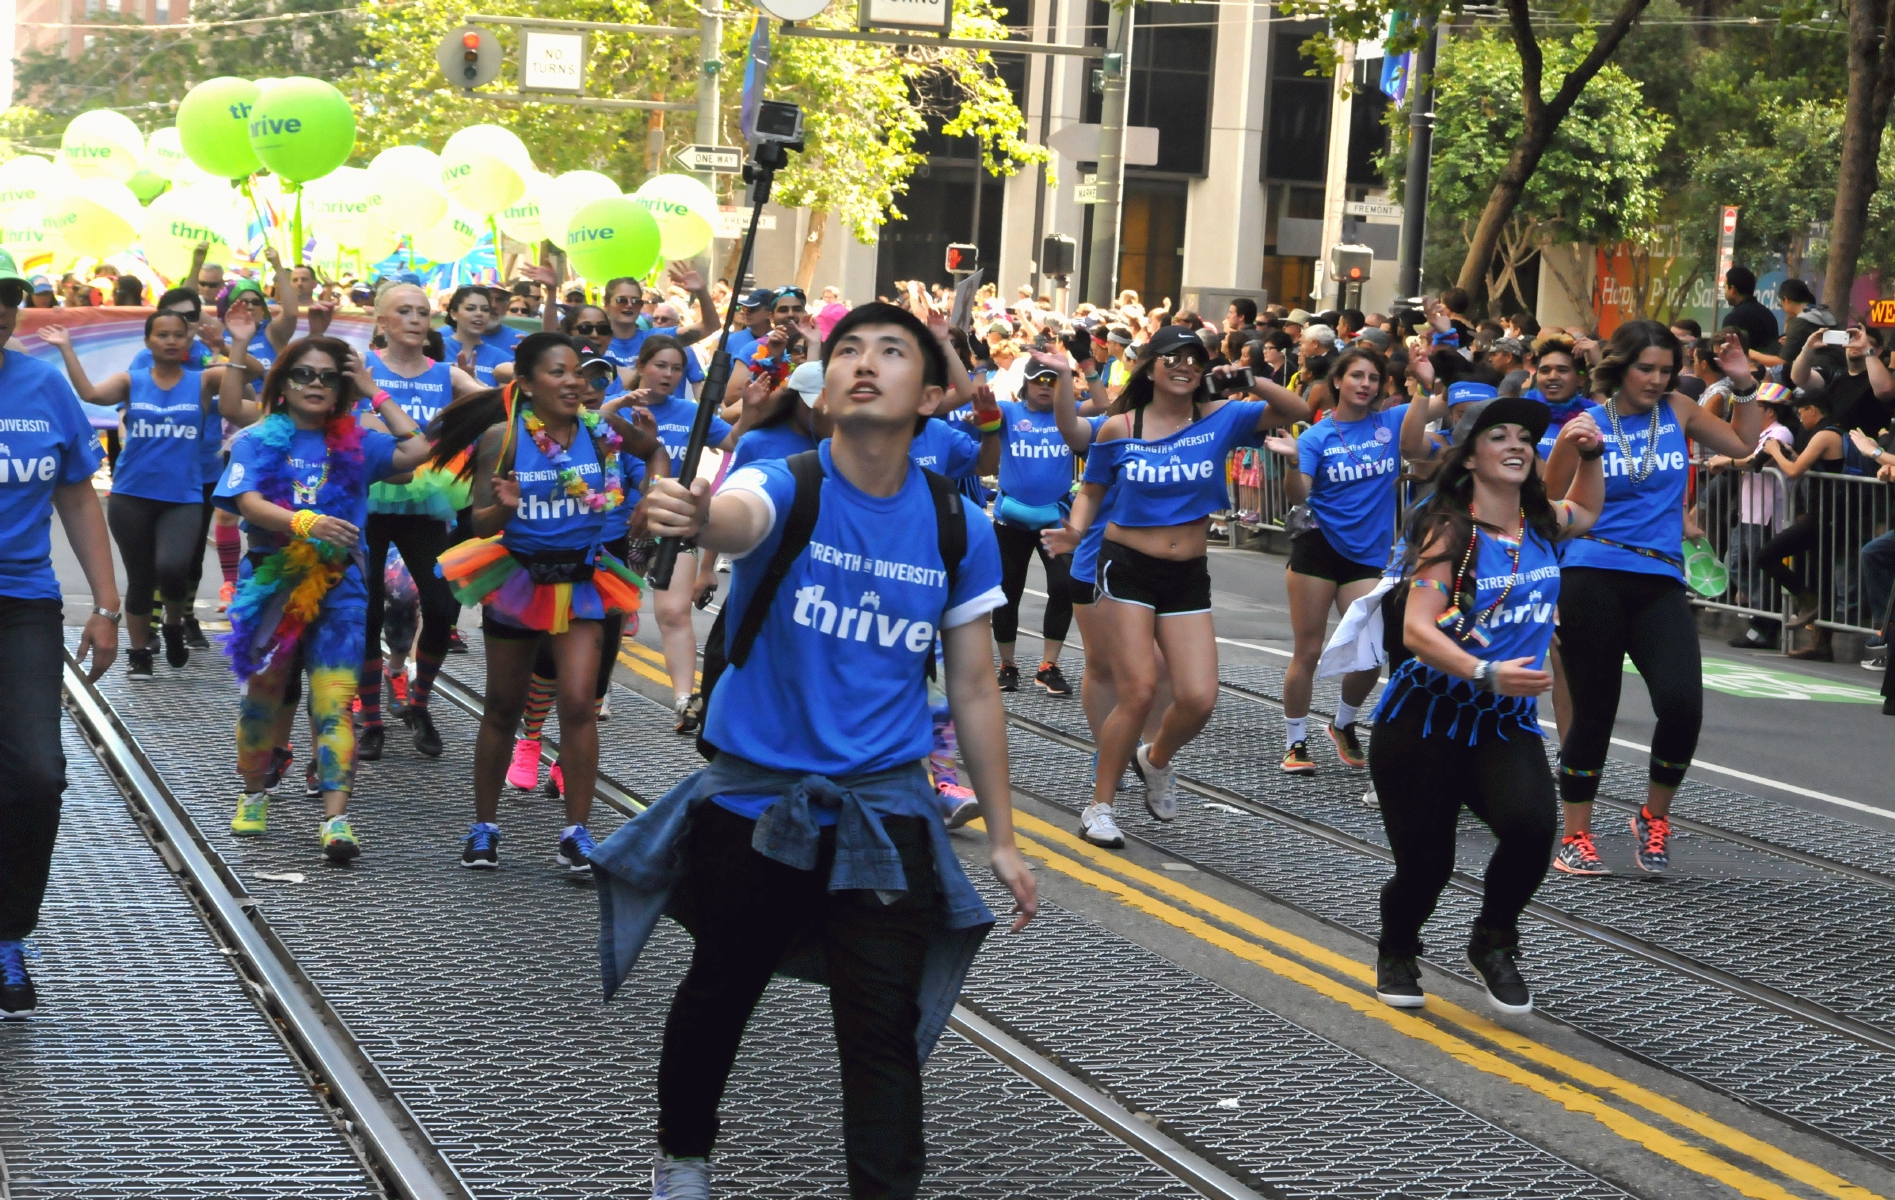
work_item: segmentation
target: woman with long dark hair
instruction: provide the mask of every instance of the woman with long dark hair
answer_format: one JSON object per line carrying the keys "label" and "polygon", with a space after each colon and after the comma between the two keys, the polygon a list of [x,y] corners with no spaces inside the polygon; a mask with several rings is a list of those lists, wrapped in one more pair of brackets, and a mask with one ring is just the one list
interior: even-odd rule
{"label": "woman with long dark hair", "polygon": [[[1388,371],[1385,359],[1375,351],[1357,347],[1338,354],[1330,369],[1327,391],[1336,407],[1297,438],[1279,434],[1265,441],[1267,449],[1298,464],[1285,478],[1285,496],[1308,513],[1306,526],[1292,534],[1286,581],[1293,633],[1293,656],[1283,684],[1286,744],[1280,767],[1287,774],[1314,774],[1317,768],[1307,749],[1306,728],[1315,671],[1323,647],[1330,609],[1345,613],[1355,600],[1373,590],[1389,560],[1396,524],[1396,489],[1402,458],[1400,435],[1409,403],[1375,411]],[[1355,671],[1343,676],[1338,710],[1326,729],[1340,759],[1350,767],[1364,768],[1368,760],[1355,731],[1355,718],[1379,675],[1379,669]]]}
{"label": "woman with long dark hair", "polygon": [[587,827],[599,752],[594,698],[605,616],[638,611],[640,578],[602,546],[613,535],[612,514],[626,502],[623,454],[646,458],[657,448],[655,437],[618,413],[623,397],[588,409],[578,346],[563,334],[539,332],[526,338],[516,347],[514,380],[506,388],[476,394],[451,406],[441,415],[434,463],[442,467],[471,446],[473,539],[448,549],[440,558],[440,571],[463,604],[482,603],[487,665],[485,706],[475,752],[475,819],[464,842],[463,866],[496,868],[501,831],[494,818],[541,637],[550,637],[559,680],[558,703],[567,823],[559,838],[555,861],[572,872],[589,870],[592,840]]}
{"label": "woman with long dark hair", "polygon": [[[1149,339],[1089,452],[1083,485],[1063,528],[1042,537],[1055,554],[1074,551],[1114,485],[1118,491],[1098,555],[1098,608],[1091,618],[1111,658],[1117,703],[1100,732],[1093,802],[1082,814],[1082,834],[1097,845],[1123,846],[1112,808],[1120,775],[1134,761],[1145,782],[1147,808],[1158,821],[1174,820],[1177,805],[1174,757],[1207,723],[1217,696],[1217,655],[1207,551],[1208,515],[1229,505],[1223,465],[1231,448],[1308,415],[1302,400],[1267,381],[1254,386],[1260,401],[1216,399],[1203,341],[1183,326],[1165,326]],[[1139,740],[1158,685],[1159,665],[1154,639],[1168,665],[1174,697],[1155,740],[1145,745]]]}
{"label": "woman with long dark hair", "polygon": [[[1608,874],[1590,835],[1591,814],[1618,708],[1626,656],[1644,680],[1657,721],[1651,739],[1646,802],[1631,819],[1637,866],[1655,874],[1669,869],[1670,805],[1694,754],[1702,718],[1702,670],[1696,624],[1685,596],[1682,567],[1683,511],[1690,468],[1688,439],[1719,455],[1749,456],[1762,428],[1751,364],[1735,334],[1727,330],[1720,339],[1717,362],[1731,382],[1732,420],[1728,424],[1671,387],[1682,367],[1682,346],[1669,329],[1655,321],[1627,321],[1614,332],[1592,376],[1593,392],[1609,398],[1588,410],[1604,441],[1605,496],[1604,509],[1590,530],[1563,550],[1562,661],[1572,700],[1571,728],[1563,728],[1559,778],[1566,828],[1554,866],[1572,875]],[[1548,494],[1563,498],[1581,459],[1572,443],[1557,443],[1547,465]]]}
{"label": "woman with long dark hair", "polygon": [[450,296],[445,311],[445,324],[448,331],[442,338],[445,360],[468,373],[482,386],[495,386],[494,370],[500,365],[512,362],[511,347],[487,340],[487,333],[496,328],[505,328],[500,315],[496,313],[487,287],[469,284],[456,289]]}
{"label": "woman with long dark hair", "polygon": [[1587,456],[1564,501],[1548,502],[1535,448],[1550,418],[1543,402],[1518,397],[1477,402],[1462,413],[1435,475],[1435,490],[1409,524],[1403,574],[1409,585],[1401,627],[1390,631],[1394,668],[1375,715],[1368,759],[1396,870],[1381,892],[1382,935],[1378,946],[1377,997],[1394,1007],[1421,1007],[1425,1000],[1416,961],[1423,951],[1419,935],[1454,870],[1458,813],[1463,803],[1491,829],[1498,843],[1486,870],[1483,903],[1466,952],[1496,1008],[1509,1014],[1531,1011],[1531,993],[1517,969],[1518,917],[1544,877],[1555,830],[1556,795],[1540,740],[1537,697],[1552,687],[1546,661],[1562,579],[1554,542],[1583,534],[1595,522],[1604,494],[1597,429],[1584,413],[1564,424],[1558,441]]}
{"label": "woman with long dark hair", "polygon": [[[266,832],[270,781],[281,774],[276,747],[286,744],[295,718],[301,675],[307,671],[318,792],[325,808],[319,834],[323,853],[331,862],[346,863],[361,852],[346,813],[357,761],[351,708],[363,659],[367,595],[359,552],[372,483],[420,466],[431,450],[414,423],[385,392],[378,390],[366,366],[347,344],[324,336],[290,343],[265,377],[260,401],[266,416],[233,444],[230,463],[216,493],[219,504],[240,514],[251,544],[229,612],[231,630],[223,645],[238,679],[247,686],[237,725],[238,768],[244,785],[230,829],[237,835],[260,836]],[[220,404],[227,414],[240,411],[248,353],[239,337],[220,387]],[[387,432],[363,428],[354,411],[365,397]]]}

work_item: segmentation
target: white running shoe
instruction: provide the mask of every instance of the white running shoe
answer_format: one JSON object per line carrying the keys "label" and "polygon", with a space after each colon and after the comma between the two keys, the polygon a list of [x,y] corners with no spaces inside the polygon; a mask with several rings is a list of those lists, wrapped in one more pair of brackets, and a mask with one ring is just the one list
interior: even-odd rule
{"label": "white running shoe", "polygon": [[609,721],[612,715],[611,711],[610,696],[609,692],[605,696],[601,698],[596,719],[601,722]]}
{"label": "white running shoe", "polygon": [[661,1153],[654,1158],[652,1200],[711,1200],[712,1195],[709,1160],[699,1158],[673,1158]]}
{"label": "white running shoe", "polygon": [[1175,766],[1158,767],[1149,760],[1149,744],[1140,744],[1134,753],[1146,788],[1145,804],[1152,816],[1162,822],[1170,822],[1176,818],[1178,806]]}
{"label": "white running shoe", "polygon": [[1112,807],[1106,804],[1094,804],[1081,812],[1081,833],[1086,841],[1105,848],[1120,849],[1124,847],[1124,837],[1115,822]]}
{"label": "white running shoe", "polygon": [[1365,792],[1361,798],[1361,803],[1366,807],[1374,809],[1379,809],[1379,798],[1375,789],[1372,785],[1369,790]]}

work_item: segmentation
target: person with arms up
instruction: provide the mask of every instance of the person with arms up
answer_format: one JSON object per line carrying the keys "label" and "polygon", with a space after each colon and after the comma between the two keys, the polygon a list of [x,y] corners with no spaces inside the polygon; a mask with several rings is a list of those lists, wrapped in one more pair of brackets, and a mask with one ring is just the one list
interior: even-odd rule
{"label": "person with arms up", "polygon": [[[913,315],[879,302],[852,309],[827,339],[825,402],[836,432],[819,450],[734,471],[713,498],[708,482],[655,481],[648,502],[651,530],[734,555],[728,668],[712,686],[705,730],[716,757],[598,847],[602,966],[608,995],[623,982],[661,913],[672,910],[694,935],[696,947],[667,1019],[659,1071],[654,1198],[708,1197],[718,1106],[748,1019],[776,970],[827,979],[840,1052],[849,1194],[857,1200],[898,1200],[918,1194],[924,1166],[921,1067],[943,1028],[980,940],[995,921],[959,866],[922,764],[931,742],[925,683],[939,629],[945,679],[985,825],[993,871],[1014,897],[1016,932],[1038,911],[1035,884],[1013,840],[1003,706],[991,669],[990,612],[1002,603],[998,551],[987,518],[909,456],[915,428],[943,399],[948,370],[935,338]],[[813,953],[786,960],[793,943]]]}

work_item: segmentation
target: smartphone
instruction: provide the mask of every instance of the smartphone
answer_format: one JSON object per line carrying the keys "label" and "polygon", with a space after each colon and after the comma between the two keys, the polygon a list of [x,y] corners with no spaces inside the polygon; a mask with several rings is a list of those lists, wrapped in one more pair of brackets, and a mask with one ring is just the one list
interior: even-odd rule
{"label": "smartphone", "polygon": [[1850,332],[1840,330],[1827,330],[1823,333],[1822,344],[1836,346],[1847,346],[1851,339]]}
{"label": "smartphone", "polygon": [[1251,389],[1254,385],[1254,371],[1248,367],[1232,366],[1218,369],[1213,372],[1220,390],[1238,391]]}

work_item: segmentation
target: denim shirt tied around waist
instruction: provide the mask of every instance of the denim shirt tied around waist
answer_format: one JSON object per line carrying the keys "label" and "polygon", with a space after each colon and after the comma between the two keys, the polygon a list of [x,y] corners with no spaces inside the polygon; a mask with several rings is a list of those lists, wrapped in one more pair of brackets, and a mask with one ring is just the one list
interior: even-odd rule
{"label": "denim shirt tied around waist", "polygon": [[[633,968],[660,916],[670,911],[675,887],[685,876],[684,848],[696,809],[718,795],[782,794],[757,822],[751,845],[761,855],[799,870],[816,868],[820,833],[811,807],[837,811],[835,853],[828,890],[871,890],[890,903],[908,890],[899,855],[881,823],[886,816],[921,817],[928,821],[940,896],[939,921],[929,938],[919,999],[918,1056],[924,1063],[947,1022],[978,947],[996,920],[963,871],[941,819],[925,768],[918,763],[886,771],[840,779],[775,771],[722,752],[710,765],[682,780],[647,810],[615,831],[592,855],[602,913],[599,946],[604,995],[609,1000]],[[777,966],[778,973],[826,986],[826,969],[819,945],[794,943]]]}

